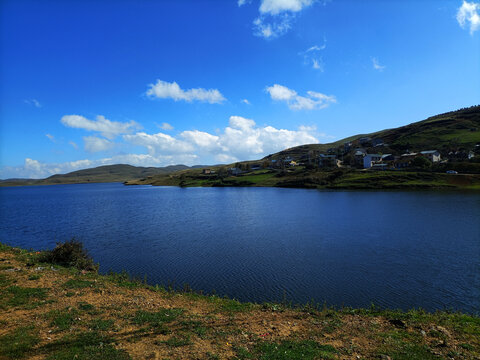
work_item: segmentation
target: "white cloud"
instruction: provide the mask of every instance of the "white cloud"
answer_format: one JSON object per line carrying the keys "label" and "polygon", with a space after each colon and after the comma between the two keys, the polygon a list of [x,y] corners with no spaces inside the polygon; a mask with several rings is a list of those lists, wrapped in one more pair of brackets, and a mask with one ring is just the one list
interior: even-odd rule
{"label": "white cloud", "polygon": [[309,48],[303,52],[298,53],[304,58],[304,64],[310,66],[314,69],[323,72],[324,70],[324,64],[322,56],[319,54],[326,49],[326,38],[324,37],[322,45],[314,45]]}
{"label": "white cloud", "polygon": [[218,142],[220,137],[213,135],[209,134],[209,133],[196,130],[191,131],[183,131],[180,135],[184,140],[190,143],[203,150],[211,150],[218,149],[219,145]]}
{"label": "white cloud", "polygon": [[251,104],[248,99],[242,99],[241,102],[245,104],[250,105]]}
{"label": "white cloud", "polygon": [[[204,164],[229,163],[237,161],[259,159],[271,153],[277,152],[287,148],[303,144],[318,143],[320,138],[329,139],[327,135],[318,132],[314,126],[301,126],[296,130],[282,129],[267,125],[258,126],[254,120],[238,116],[231,116],[227,126],[215,134],[198,130],[186,130],[175,136],[171,136],[163,133],[151,134],[143,132],[122,135],[122,139],[127,143],[143,147],[147,150],[145,154],[119,154],[106,158],[92,160],[86,159],[63,163],[44,163],[27,157],[23,166],[15,167],[3,167],[0,171],[0,178],[20,177],[43,178],[54,174],[70,172],[76,170],[104,165],[124,163],[139,166],[164,166],[183,163],[187,165]],[[93,136],[84,138],[86,148],[90,151],[100,151],[114,145],[107,140]]]}
{"label": "white cloud", "polygon": [[278,84],[274,84],[274,85],[266,88],[266,90],[274,101],[286,101],[290,109],[295,110],[305,110],[322,109],[327,107],[331,104],[336,102],[335,96],[331,95],[327,95],[317,92],[311,91],[307,91],[307,97],[298,95],[297,92],[284,86]]}
{"label": "white cloud", "polygon": [[262,14],[278,15],[283,12],[299,12],[304,8],[310,6],[315,0],[262,0],[259,10]]}
{"label": "white cloud", "polygon": [[170,154],[188,153],[194,151],[194,147],[191,143],[177,139],[167,134],[162,133],[152,134],[148,134],[144,132],[140,132],[132,135],[124,135],[123,139],[128,142],[137,145],[146,147],[150,155],[154,156],[158,154],[165,154],[172,155]]}
{"label": "white cloud", "polygon": [[90,131],[93,131],[101,133],[101,135],[109,139],[112,139],[119,135],[129,133],[133,130],[141,128],[141,126],[133,120],[129,122],[117,122],[108,120],[104,116],[98,115],[95,120],[90,120],[82,116],[78,115],[66,115],[62,117],[61,122],[66,126],[74,128],[78,128]]}
{"label": "white cloud", "polygon": [[220,92],[216,89],[211,89],[195,88],[187,90],[183,90],[176,82],[169,83],[161,80],[157,80],[156,84],[150,84],[146,94],[152,98],[159,98],[163,99],[170,98],[176,101],[182,100],[185,101],[190,102],[194,101],[207,102],[211,104],[216,103],[220,103],[226,100]]}
{"label": "white cloud", "polygon": [[[273,152],[279,151],[285,148],[307,143],[318,143],[316,128],[310,127],[301,127],[297,130],[277,129],[271,126],[258,127],[254,120],[238,116],[231,116],[227,127],[215,135],[207,132],[196,130],[183,131],[176,137],[161,133],[154,134],[140,133],[123,136],[124,140],[135,145],[144,147],[148,150],[148,154],[153,157],[164,156],[171,156],[175,158],[197,155],[202,163],[208,163],[213,157],[217,162],[223,159],[247,160],[259,158]],[[326,137],[323,133],[320,137]]]}
{"label": "white cloud", "polygon": [[50,141],[55,142],[55,137],[52,135],[47,133],[45,136],[50,140]]}
{"label": "white cloud", "polygon": [[173,130],[174,128],[173,126],[168,123],[164,122],[158,127],[161,128],[163,130],[170,131],[168,130]]}
{"label": "white cloud", "polygon": [[83,137],[85,150],[90,153],[104,151],[111,149],[114,145],[111,141],[101,138],[94,136],[89,136],[87,137]]}
{"label": "white cloud", "polygon": [[463,1],[462,6],[458,10],[456,17],[457,21],[462,28],[466,28],[469,22],[470,33],[471,35],[480,28],[480,17],[479,13],[480,9],[480,3],[471,2]]}
{"label": "white cloud", "polygon": [[78,149],[78,145],[74,142],[73,141],[69,141],[69,144],[76,149]]}
{"label": "white cloud", "polygon": [[[259,11],[259,16],[253,21],[254,35],[268,39],[272,39],[281,36],[290,30],[297,14],[306,8],[318,1],[316,0],[261,0]],[[321,2],[325,4],[326,0]]]}
{"label": "white cloud", "polygon": [[291,25],[294,18],[292,15],[287,14],[283,14],[272,18],[268,19],[262,16],[257,18],[253,21],[254,29],[254,35],[267,39],[271,39],[276,38],[283,35],[289,31],[292,25]]}
{"label": "white cloud", "polygon": [[238,0],[237,3],[239,7],[240,7],[246,4],[248,4],[253,0]]}
{"label": "white cloud", "polygon": [[277,84],[272,85],[274,86],[268,87],[267,86],[267,91],[270,95],[273,100],[288,101],[294,99],[297,95],[296,91],[290,89],[284,86]]}
{"label": "white cloud", "polygon": [[39,108],[43,107],[42,106],[38,100],[34,99],[25,99],[24,102],[29,105]]}
{"label": "white cloud", "polygon": [[380,71],[380,72],[384,70],[387,67],[383,65],[380,65],[380,64],[377,58],[373,57],[372,60],[372,64],[374,69]]}

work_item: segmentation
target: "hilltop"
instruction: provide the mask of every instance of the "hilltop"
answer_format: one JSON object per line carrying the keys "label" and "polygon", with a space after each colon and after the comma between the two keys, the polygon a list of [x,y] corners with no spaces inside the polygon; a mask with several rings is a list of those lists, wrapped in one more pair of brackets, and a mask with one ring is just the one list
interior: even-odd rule
{"label": "hilltop", "polygon": [[0,359],[202,359],[275,359],[282,360],[305,359],[477,359],[480,355],[480,319],[476,316],[459,313],[443,312],[430,313],[420,310],[403,311],[379,309],[373,306],[369,309],[335,309],[313,303],[300,306],[275,303],[252,304],[212,295],[201,295],[186,288],[181,292],[132,280],[125,274],[100,275],[94,272],[42,262],[43,252],[34,252],[9,247],[0,243]]}

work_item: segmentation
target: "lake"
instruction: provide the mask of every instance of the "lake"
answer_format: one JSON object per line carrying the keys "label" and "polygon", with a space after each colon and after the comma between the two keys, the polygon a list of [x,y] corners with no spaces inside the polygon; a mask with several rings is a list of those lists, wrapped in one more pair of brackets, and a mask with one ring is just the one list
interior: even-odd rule
{"label": "lake", "polygon": [[149,284],[175,284],[178,288],[188,283],[191,288],[247,301],[286,301],[296,303],[314,302],[338,306],[368,307],[373,303],[382,307],[407,309],[420,307],[427,310],[450,309],[473,313],[480,313],[480,194],[460,192],[408,192],[326,191],[273,188],[194,188],[127,186],[117,183],[0,188],[0,241],[9,245],[37,249],[52,249],[56,242],[75,237],[83,242],[103,272],[126,270],[132,275],[143,279],[146,274]]}

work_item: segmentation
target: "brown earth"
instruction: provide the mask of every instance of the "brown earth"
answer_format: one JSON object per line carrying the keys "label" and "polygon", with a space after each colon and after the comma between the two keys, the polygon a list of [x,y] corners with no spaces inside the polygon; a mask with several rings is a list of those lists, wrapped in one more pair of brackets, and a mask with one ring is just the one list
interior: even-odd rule
{"label": "brown earth", "polygon": [[[0,348],[0,359],[19,358],[23,357],[32,359],[59,358],[58,351],[68,351],[57,345],[64,339],[75,335],[96,332],[109,339],[117,350],[123,350],[134,359],[284,359],[295,359],[287,355],[270,355],[261,349],[262,344],[281,343],[287,340],[295,344],[308,340],[323,345],[332,345],[335,352],[303,358],[362,359],[480,359],[480,318],[460,314],[388,311],[315,308],[311,306],[289,308],[280,304],[247,304],[219,297],[169,291],[126,280],[118,276],[103,276],[74,269],[57,268],[33,262],[36,254],[4,247],[0,249],[0,346],[13,345],[1,341],[17,330],[31,325],[38,341],[17,358]],[[181,314],[160,324],[140,323],[135,320],[140,311],[154,313],[180,309]],[[48,289],[45,299],[30,298],[17,305],[11,294],[11,287]],[[110,324],[101,329],[94,329],[100,319]],[[61,314],[70,321],[65,327],[60,320]],[[73,358],[90,358],[77,355],[73,354]]]}

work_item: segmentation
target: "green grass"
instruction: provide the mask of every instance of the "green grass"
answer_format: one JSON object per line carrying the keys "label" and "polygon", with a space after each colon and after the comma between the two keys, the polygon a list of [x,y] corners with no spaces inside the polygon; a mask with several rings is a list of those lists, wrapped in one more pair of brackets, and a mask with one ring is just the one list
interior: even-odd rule
{"label": "green grass", "polygon": [[11,284],[13,281],[12,279],[3,274],[0,274],[0,287],[5,287]]}
{"label": "green grass", "polygon": [[165,344],[171,347],[179,347],[186,346],[192,344],[191,339],[190,341],[190,336],[186,335],[182,336],[173,336],[168,339],[169,340],[164,341]]}
{"label": "green grass", "polygon": [[238,312],[242,312],[251,310],[255,305],[251,303],[245,302],[241,302],[233,299],[219,298],[215,298],[215,301],[217,301],[217,305],[218,311],[226,312],[232,314]]}
{"label": "green grass", "polygon": [[51,320],[50,326],[55,326],[57,329],[57,331],[64,331],[70,329],[75,322],[75,320],[78,316],[78,312],[73,309],[70,310],[66,309],[64,310],[53,310],[46,314],[46,317]]}
{"label": "green grass", "polygon": [[335,359],[337,351],[333,346],[327,345],[322,345],[314,341],[309,340],[299,341],[286,340],[279,343],[273,342],[263,342],[256,345],[252,351],[242,348],[236,349],[238,359],[278,360],[294,360],[303,359],[307,360],[322,359]]}
{"label": "green grass", "polygon": [[73,336],[69,335],[51,344],[45,346],[44,350],[49,353],[48,360],[69,360],[73,359],[80,360],[95,360],[99,359],[106,360],[126,360],[131,358],[125,351],[116,349],[112,344],[113,339],[101,335],[94,331],[92,332],[85,332]]}
{"label": "green grass", "polygon": [[89,328],[93,330],[106,331],[112,329],[114,325],[114,321],[110,319],[104,320],[106,319],[94,319],[88,324]]}
{"label": "green grass", "polygon": [[192,333],[200,337],[200,338],[204,338],[207,332],[207,328],[205,327],[201,321],[189,320],[185,320],[180,322],[181,328],[182,326],[182,331],[187,331]]}
{"label": "green grass", "polygon": [[28,355],[28,354],[32,354],[34,346],[39,342],[39,339],[36,331],[33,326],[28,327],[24,327],[18,328],[13,331],[8,333],[5,335],[0,337],[0,358],[17,359],[21,359]]}
{"label": "green grass", "polygon": [[67,289],[76,289],[92,287],[96,287],[97,285],[95,282],[91,281],[84,280],[78,279],[71,279],[69,280],[63,284],[63,287]]}
{"label": "green grass", "polygon": [[143,325],[147,324],[153,327],[161,329],[165,328],[165,324],[171,322],[175,320],[184,313],[184,310],[179,308],[172,309],[162,309],[156,312],[137,311],[132,320],[134,324],[139,325]]}
{"label": "green grass", "polygon": [[[4,304],[12,307],[23,306],[31,304],[32,300],[44,300],[47,296],[47,289],[41,288],[27,288],[16,286],[11,286],[6,289],[7,298]],[[37,303],[33,305],[38,305]]]}
{"label": "green grass", "polygon": [[32,275],[28,277],[28,280],[38,280],[42,277],[41,276],[36,274],[37,275]]}

